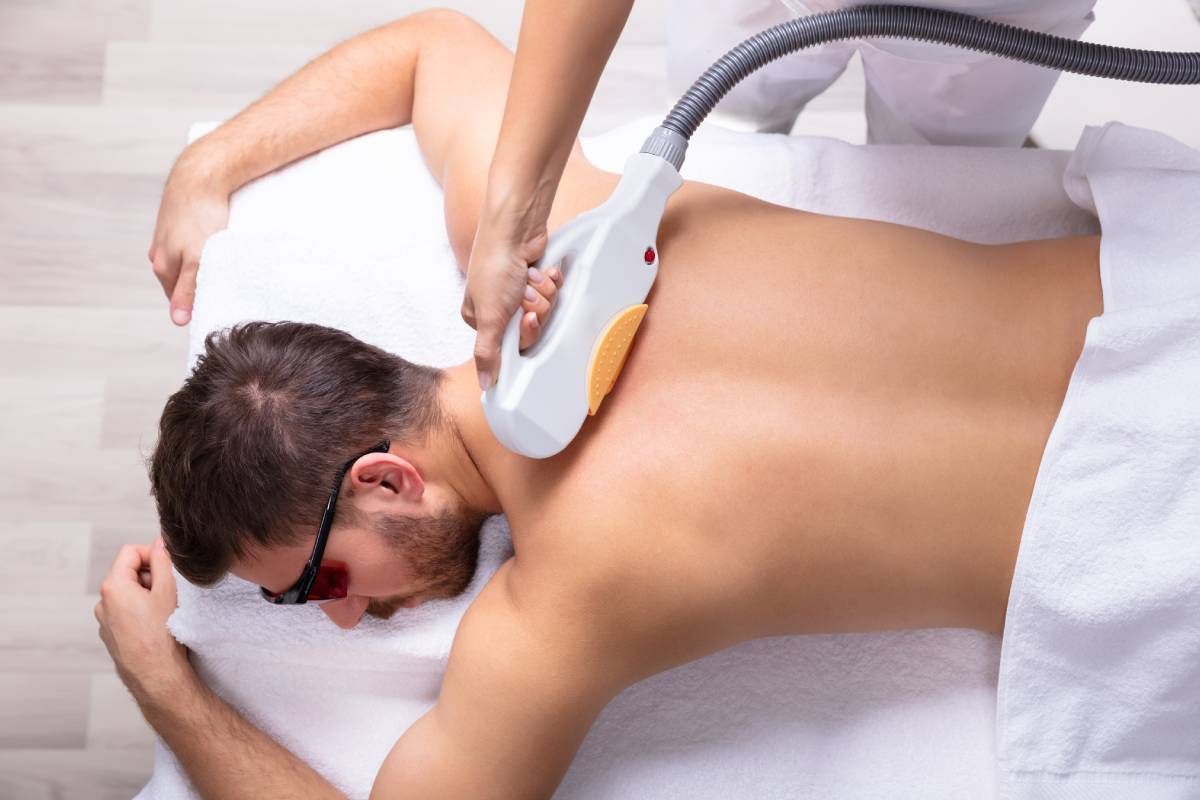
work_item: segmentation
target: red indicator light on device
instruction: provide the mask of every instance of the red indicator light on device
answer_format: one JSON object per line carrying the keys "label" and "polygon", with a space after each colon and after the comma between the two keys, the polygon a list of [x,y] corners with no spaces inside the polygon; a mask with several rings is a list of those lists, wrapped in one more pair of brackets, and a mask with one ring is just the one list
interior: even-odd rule
{"label": "red indicator light on device", "polygon": [[653,247],[647,247],[644,253],[644,260],[647,265],[653,264],[656,258],[656,255]]}

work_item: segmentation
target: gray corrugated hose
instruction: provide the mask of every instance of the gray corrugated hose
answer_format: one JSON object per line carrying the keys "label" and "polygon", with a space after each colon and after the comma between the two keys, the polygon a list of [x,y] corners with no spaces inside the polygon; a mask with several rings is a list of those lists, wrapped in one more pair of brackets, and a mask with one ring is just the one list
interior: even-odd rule
{"label": "gray corrugated hose", "polygon": [[683,162],[688,140],[716,104],[741,80],[771,61],[805,48],[837,40],[867,38],[893,38],[914,39],[984,52],[1057,70],[1105,78],[1159,84],[1200,84],[1200,52],[1161,52],[1109,46],[1040,33],[955,12],[917,7],[874,5],[816,14],[790,20],[746,39],[709,67],[681,98],[643,146],[642,152],[658,155],[679,168]]}

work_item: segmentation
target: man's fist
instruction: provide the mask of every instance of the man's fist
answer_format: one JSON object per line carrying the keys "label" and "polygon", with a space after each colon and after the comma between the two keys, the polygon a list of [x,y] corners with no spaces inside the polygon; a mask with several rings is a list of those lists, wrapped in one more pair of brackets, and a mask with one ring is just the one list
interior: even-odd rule
{"label": "man's fist", "polygon": [[169,691],[183,680],[194,679],[185,648],[177,642],[166,627],[167,620],[176,607],[177,594],[169,557],[160,538],[150,546],[126,545],[121,548],[100,588],[100,600],[93,611],[100,626],[99,634],[115,664],[118,674],[139,703]]}

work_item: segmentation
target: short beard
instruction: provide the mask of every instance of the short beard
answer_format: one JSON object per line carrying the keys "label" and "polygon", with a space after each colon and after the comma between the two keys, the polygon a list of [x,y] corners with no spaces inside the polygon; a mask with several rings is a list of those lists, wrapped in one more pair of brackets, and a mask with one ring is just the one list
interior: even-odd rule
{"label": "short beard", "polygon": [[[480,529],[488,515],[470,511],[461,503],[432,517],[413,517],[381,513],[371,515],[370,526],[387,540],[397,554],[410,564],[416,588],[412,594],[419,594],[423,600],[454,597],[465,591],[476,571],[480,541]],[[382,619],[389,619],[410,595],[371,599],[364,613]]]}

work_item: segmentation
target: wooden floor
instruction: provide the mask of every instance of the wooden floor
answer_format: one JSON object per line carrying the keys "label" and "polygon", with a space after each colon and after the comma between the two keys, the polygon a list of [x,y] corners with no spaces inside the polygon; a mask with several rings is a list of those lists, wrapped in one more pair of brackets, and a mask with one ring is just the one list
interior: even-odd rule
{"label": "wooden floor", "polygon": [[[162,404],[183,378],[187,334],[169,323],[166,302],[145,258],[163,179],[192,121],[225,118],[322,49],[342,38],[427,4],[397,0],[253,0],[0,0],[0,444],[0,765],[0,798],[129,798],[141,787],[150,772],[153,738],[118,679],[97,634],[92,612],[99,583],[120,543],[151,540],[158,532],[143,461],[151,449]],[[663,0],[640,1],[595,100],[584,131],[595,131],[664,108]],[[853,69],[806,113],[805,130],[861,139],[861,71]],[[479,18],[510,46],[515,42],[520,3],[472,0],[450,4]]]}

